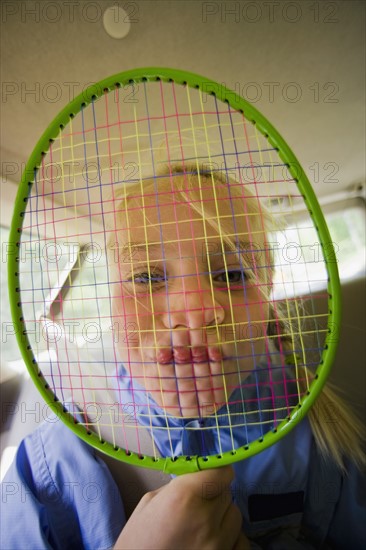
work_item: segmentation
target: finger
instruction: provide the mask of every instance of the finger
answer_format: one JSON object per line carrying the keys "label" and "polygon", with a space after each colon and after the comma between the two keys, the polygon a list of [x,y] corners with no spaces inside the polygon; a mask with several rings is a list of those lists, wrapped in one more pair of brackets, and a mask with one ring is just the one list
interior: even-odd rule
{"label": "finger", "polygon": [[[225,518],[231,516],[230,510],[233,505],[232,500],[232,496],[229,491],[219,495],[214,499],[208,501],[211,505],[212,509],[212,513],[216,521],[218,526],[222,526],[226,520]],[[233,521],[234,527],[236,522]]]}
{"label": "finger", "polygon": [[186,474],[176,479],[177,482],[181,484],[185,484],[192,492],[195,496],[209,500],[214,499],[223,494],[230,494],[230,485],[234,477],[234,469],[230,466],[223,467],[209,470],[204,470],[191,474]]}
{"label": "finger", "polygon": [[144,508],[144,507],[149,505],[149,503],[163,491],[168,487],[169,483],[162,485],[162,486],[155,489],[146,493],[142,496],[135,509],[138,510]]}
{"label": "finger", "polygon": [[242,515],[239,509],[235,504],[231,503],[222,519],[221,528],[221,532],[224,534],[230,548],[235,546],[236,542],[239,538],[240,534],[242,530]]}

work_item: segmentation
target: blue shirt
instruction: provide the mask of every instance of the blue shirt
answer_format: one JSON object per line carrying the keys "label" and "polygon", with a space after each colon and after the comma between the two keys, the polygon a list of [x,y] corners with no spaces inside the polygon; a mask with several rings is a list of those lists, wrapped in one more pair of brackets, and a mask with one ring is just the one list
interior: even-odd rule
{"label": "blue shirt", "polygon": [[[126,520],[119,491],[108,469],[92,448],[79,439],[60,422],[48,422],[24,439],[2,485],[2,510],[1,549],[14,550],[33,549],[107,549],[113,546]],[[316,448],[308,421],[304,419],[292,432],[275,445],[255,456],[234,465],[236,475],[232,488],[233,497],[242,512],[244,533],[253,541],[253,548],[290,549],[319,548],[326,543],[334,549],[366,548],[366,526],[365,483],[358,470],[351,464],[347,477],[330,461],[325,462]],[[205,439],[191,423],[196,421],[167,417],[135,381],[131,380],[121,366],[118,391],[120,403],[130,403],[132,393],[136,406],[136,419],[151,432],[163,457],[173,454],[217,453],[217,442],[214,430],[205,430],[212,435]],[[237,445],[245,444],[248,434],[234,425],[230,436],[222,438],[224,450],[229,450],[233,436]],[[163,423],[168,423],[174,437],[167,440],[168,431]],[[147,412],[155,419],[152,427]],[[279,387],[278,396],[284,395]],[[254,423],[251,429],[259,430]]]}

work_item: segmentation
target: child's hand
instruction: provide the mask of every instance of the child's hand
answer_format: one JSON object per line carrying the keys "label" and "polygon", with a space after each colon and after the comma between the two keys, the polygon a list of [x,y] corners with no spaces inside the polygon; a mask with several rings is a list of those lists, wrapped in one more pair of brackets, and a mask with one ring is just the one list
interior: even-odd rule
{"label": "child's hand", "polygon": [[249,541],[241,531],[242,519],[239,509],[233,504],[230,489],[230,484],[234,476],[233,469],[228,467],[183,475],[174,479],[170,483],[155,491],[148,493],[142,498],[120,535],[114,548],[116,550],[169,550],[173,548],[177,550],[246,550],[250,548]]}

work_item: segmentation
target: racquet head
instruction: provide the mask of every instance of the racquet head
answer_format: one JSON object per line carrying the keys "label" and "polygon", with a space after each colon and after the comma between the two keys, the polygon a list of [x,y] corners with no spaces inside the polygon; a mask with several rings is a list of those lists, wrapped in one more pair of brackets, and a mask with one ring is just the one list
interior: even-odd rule
{"label": "racquet head", "polygon": [[86,442],[118,459],[174,473],[219,466],[254,455],[280,439],[302,419],[320,393],[329,372],[336,348],[340,314],[338,273],[334,249],[320,208],[305,173],[289,147],[267,120],[241,97],[223,86],[196,75],[176,70],[149,68],[118,74],[87,89],[63,109],[41,137],[25,168],[17,197],[10,238],[16,251],[9,260],[9,289],[18,341],[31,376],[52,411]]}

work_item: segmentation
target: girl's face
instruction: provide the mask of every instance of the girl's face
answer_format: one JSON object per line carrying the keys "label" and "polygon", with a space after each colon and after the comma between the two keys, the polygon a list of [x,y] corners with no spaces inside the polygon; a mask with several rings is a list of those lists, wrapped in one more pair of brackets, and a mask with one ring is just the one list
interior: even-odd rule
{"label": "girl's face", "polygon": [[[113,285],[113,311],[116,343],[120,358],[131,375],[169,415],[191,418],[211,415],[229,400],[230,395],[250,373],[264,351],[268,314],[268,305],[259,289],[261,284],[258,275],[259,269],[246,269],[240,256],[232,251],[216,230],[195,211],[190,204],[170,192],[167,185],[164,192],[157,197],[146,191],[144,197],[128,201],[121,214],[120,227],[116,233],[119,254],[114,257],[113,280],[121,281]],[[225,220],[225,231],[232,234],[231,241],[244,243],[264,241],[257,235],[250,235],[249,216],[232,219],[232,202],[230,198],[215,200],[212,190],[203,190],[205,211],[214,215],[216,221]]]}

